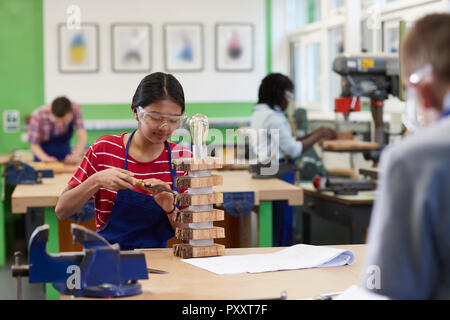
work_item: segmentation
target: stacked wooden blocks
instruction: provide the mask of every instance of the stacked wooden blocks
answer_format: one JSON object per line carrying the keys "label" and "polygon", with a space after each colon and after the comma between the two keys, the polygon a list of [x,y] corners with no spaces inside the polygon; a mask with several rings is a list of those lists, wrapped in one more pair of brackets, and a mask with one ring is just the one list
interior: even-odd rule
{"label": "stacked wooden blocks", "polygon": [[195,160],[191,158],[173,159],[172,162],[173,167],[177,170],[190,172],[188,176],[180,176],[176,177],[175,184],[178,188],[188,188],[188,193],[179,194],[179,205],[189,207],[177,213],[176,221],[185,224],[186,227],[176,229],[176,237],[184,242],[183,243],[174,245],[174,255],[184,258],[204,257],[224,255],[225,251],[224,245],[214,243],[214,239],[219,238],[225,238],[225,233],[224,228],[214,226],[212,222],[224,220],[224,211],[212,208],[214,204],[221,204],[223,201],[223,193],[213,192],[212,187],[223,184],[223,177],[219,175],[211,175],[210,170],[222,168],[222,164],[220,158],[208,157],[204,159]]}

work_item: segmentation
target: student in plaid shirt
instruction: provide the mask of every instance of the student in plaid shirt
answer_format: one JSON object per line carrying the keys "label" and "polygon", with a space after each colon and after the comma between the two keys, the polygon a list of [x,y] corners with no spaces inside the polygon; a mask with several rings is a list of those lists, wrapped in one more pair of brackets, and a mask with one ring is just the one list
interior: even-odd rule
{"label": "student in plaid shirt", "polygon": [[[85,129],[79,105],[71,101],[65,97],[59,97],[53,100],[51,105],[41,107],[34,111],[30,121],[28,133],[28,139],[31,145],[31,149],[35,157],[35,161],[51,162],[62,161],[68,163],[75,163],[79,162],[83,154],[87,139],[87,134]],[[75,129],[78,135],[78,140],[75,148],[71,151],[70,140]]]}

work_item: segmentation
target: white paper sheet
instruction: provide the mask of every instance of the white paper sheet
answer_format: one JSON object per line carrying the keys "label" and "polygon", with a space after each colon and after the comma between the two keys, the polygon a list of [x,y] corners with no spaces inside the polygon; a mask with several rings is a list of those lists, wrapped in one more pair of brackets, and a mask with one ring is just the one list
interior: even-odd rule
{"label": "white paper sheet", "polygon": [[376,294],[368,290],[366,290],[356,285],[352,285],[354,286],[351,286],[339,295],[334,298],[333,300],[388,300],[389,298],[385,296]]}
{"label": "white paper sheet", "polygon": [[183,259],[182,261],[217,274],[257,273],[284,270],[290,270],[306,268],[341,266],[347,264],[351,265],[354,261],[354,255],[351,251],[341,249],[301,244],[298,244],[273,253],[263,254],[239,255],[224,256],[205,258],[199,258]]}

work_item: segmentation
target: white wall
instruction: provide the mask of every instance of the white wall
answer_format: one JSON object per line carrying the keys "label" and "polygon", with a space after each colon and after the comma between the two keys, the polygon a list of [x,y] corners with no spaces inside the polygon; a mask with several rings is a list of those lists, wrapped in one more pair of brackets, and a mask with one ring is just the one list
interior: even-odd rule
{"label": "white wall", "polygon": [[[111,69],[111,37],[110,32],[111,24],[121,22],[146,22],[152,25],[152,72],[159,71],[165,72],[163,54],[163,24],[173,22],[189,22],[202,23],[204,32],[204,68],[202,72],[174,73],[184,88],[187,102],[253,102],[257,100],[257,91],[261,80],[266,74],[266,43],[265,0],[112,0],[44,0],[44,25],[45,99],[48,104],[56,96],[64,94],[82,104],[129,103],[139,82],[147,73],[113,73]],[[99,27],[100,53],[100,69],[98,73],[84,74],[63,74],[58,71],[57,25],[66,22],[68,15],[66,10],[72,4],[80,6],[82,23],[97,23]],[[217,22],[245,22],[254,24],[255,45],[254,50],[254,68],[252,72],[215,72],[215,52],[214,29]]]}

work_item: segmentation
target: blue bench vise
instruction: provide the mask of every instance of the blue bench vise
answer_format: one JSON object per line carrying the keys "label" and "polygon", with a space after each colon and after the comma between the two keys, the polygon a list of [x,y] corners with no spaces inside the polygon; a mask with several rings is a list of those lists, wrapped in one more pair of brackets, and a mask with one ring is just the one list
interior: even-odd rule
{"label": "blue bench vise", "polygon": [[[136,280],[143,279],[149,279],[144,252],[121,251],[118,244],[112,245],[97,233],[80,225],[72,224],[71,229],[74,240],[82,244],[85,250],[78,252],[67,252],[56,254],[48,254],[46,249],[49,233],[49,225],[45,224],[36,228],[31,236],[29,244],[29,265],[21,265],[16,251],[16,260],[12,268],[12,276],[18,278],[29,275],[29,283],[51,283],[60,293],[80,297],[118,297],[136,295],[142,293],[141,284]],[[20,284],[18,280],[18,299],[21,295],[19,288]]]}
{"label": "blue bench vise", "polygon": [[8,183],[12,185],[28,184],[42,184],[42,178],[52,178],[54,175],[52,170],[36,170],[31,166],[21,161],[16,160],[12,160],[7,163],[7,168],[5,174],[7,178]]}

